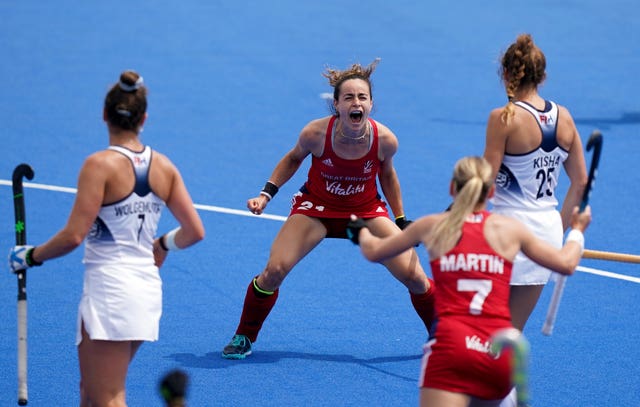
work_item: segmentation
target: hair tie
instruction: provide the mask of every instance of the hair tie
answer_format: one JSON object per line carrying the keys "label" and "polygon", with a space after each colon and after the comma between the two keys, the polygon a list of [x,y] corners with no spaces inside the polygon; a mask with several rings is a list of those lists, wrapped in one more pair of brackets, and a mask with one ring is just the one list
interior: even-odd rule
{"label": "hair tie", "polygon": [[143,85],[144,81],[142,76],[139,76],[138,78],[133,85],[129,85],[120,80],[119,85],[120,89],[126,92],[132,92],[137,90]]}
{"label": "hair tie", "polygon": [[116,112],[121,115],[127,117],[131,117],[131,112],[125,109],[116,109]]}
{"label": "hair tie", "polygon": [[514,97],[515,96],[508,96],[508,102],[513,103]]}

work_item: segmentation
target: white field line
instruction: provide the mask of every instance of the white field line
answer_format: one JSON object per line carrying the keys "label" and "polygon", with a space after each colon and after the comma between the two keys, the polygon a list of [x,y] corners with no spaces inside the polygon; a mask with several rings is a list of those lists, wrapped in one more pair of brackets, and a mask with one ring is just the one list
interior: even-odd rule
{"label": "white field line", "polygon": [[[206,211],[217,212],[258,218],[282,221],[286,220],[286,216],[272,215],[267,214],[257,215],[245,210],[238,210],[214,206],[198,204],[194,204],[194,208]],[[77,190],[76,188],[62,187],[36,183],[24,182],[23,185],[25,188],[29,188],[76,194]],[[0,180],[0,185],[10,186],[13,184],[8,180]]]}
{"label": "white field line", "polygon": [[[251,217],[255,218],[282,221],[286,220],[287,216],[273,215],[267,214],[257,215],[245,210],[239,210],[215,206],[199,204],[194,204],[195,208],[200,210],[234,215]],[[640,284],[640,278],[611,272],[603,270],[588,267],[578,266],[576,271],[579,271],[600,276],[627,281]],[[77,188],[62,187],[36,183],[24,182],[23,187],[37,189],[76,194]],[[0,185],[11,186],[12,184],[10,180],[4,180],[0,179]]]}

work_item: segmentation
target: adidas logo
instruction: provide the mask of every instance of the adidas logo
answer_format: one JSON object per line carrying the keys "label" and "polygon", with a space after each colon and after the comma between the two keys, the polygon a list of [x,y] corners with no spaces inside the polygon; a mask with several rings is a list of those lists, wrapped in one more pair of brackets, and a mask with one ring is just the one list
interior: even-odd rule
{"label": "adidas logo", "polygon": [[333,164],[331,159],[329,158],[326,159],[321,162],[323,163],[329,167],[333,167]]}

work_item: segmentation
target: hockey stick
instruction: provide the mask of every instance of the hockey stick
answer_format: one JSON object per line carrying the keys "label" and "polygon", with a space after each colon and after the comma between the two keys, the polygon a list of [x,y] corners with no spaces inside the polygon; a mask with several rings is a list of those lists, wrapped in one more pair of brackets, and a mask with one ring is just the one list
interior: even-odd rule
{"label": "hockey stick", "polygon": [[620,262],[635,263],[640,263],[640,255],[628,254],[624,253],[604,251],[594,250],[585,249],[582,257],[586,259],[604,260]]}
{"label": "hockey stick", "polygon": [[517,407],[529,407],[528,372],[529,343],[519,330],[515,328],[505,328],[493,334],[491,340],[491,353],[498,356],[502,350],[509,347],[513,351],[512,372],[512,384],[516,389]]}
{"label": "hockey stick", "polygon": [[[587,206],[596,175],[601,153],[603,140],[602,134],[596,129],[589,137],[586,148],[587,151],[594,149],[593,153],[586,186],[582,198],[579,209],[581,213]],[[555,284],[553,293],[544,324],[542,328],[542,333],[547,336],[551,335],[554,327],[560,302],[566,282],[567,276],[561,274],[558,278]]]}
{"label": "hockey stick", "polygon": [[[18,381],[18,405],[22,406],[27,405],[28,400],[27,383],[27,303],[26,280],[26,270],[22,270],[16,273],[18,282],[17,311],[17,319],[18,349],[17,359]],[[12,179],[13,198],[14,202],[16,245],[26,245],[26,225],[25,208],[22,179],[24,177],[29,180],[33,179],[34,175],[33,169],[27,164],[20,164],[14,169]]]}

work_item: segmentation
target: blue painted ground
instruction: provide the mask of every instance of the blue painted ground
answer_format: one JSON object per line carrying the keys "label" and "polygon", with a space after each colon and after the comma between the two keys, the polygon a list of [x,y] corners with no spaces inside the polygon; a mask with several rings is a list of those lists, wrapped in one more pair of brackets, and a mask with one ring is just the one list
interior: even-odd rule
{"label": "blue painted ground", "polygon": [[[283,285],[279,302],[265,325],[253,355],[245,361],[224,361],[218,355],[235,330],[249,278],[261,271],[281,221],[225,213],[223,209],[244,210],[246,199],[257,193],[279,159],[294,143],[298,132],[309,120],[329,113],[320,93],[331,91],[321,73],[327,65],[340,68],[381,58],[374,80],[375,117],[393,129],[401,141],[395,164],[401,179],[406,211],[411,218],[445,208],[448,203],[448,181],[453,163],[463,155],[482,154],[488,110],[506,101],[497,73],[499,55],[521,32],[530,32],[547,55],[548,78],[540,93],[570,108],[584,141],[598,127],[605,139],[600,171],[591,201],[595,218],[587,236],[587,248],[638,253],[638,170],[640,107],[637,102],[640,30],[634,1],[506,2],[450,2],[370,1],[365,3],[272,1],[117,1],[108,3],[0,1],[0,78],[0,135],[3,145],[0,180],[10,180],[14,166],[27,161],[36,171],[34,182],[50,187],[74,187],[83,158],[108,144],[101,111],[104,94],[124,68],[141,71],[150,90],[149,118],[143,134],[144,141],[170,156],[181,170],[196,203],[217,207],[200,210],[209,235],[198,247],[171,255],[163,271],[165,298],[160,341],[144,345],[132,364],[128,382],[129,406],[161,405],[156,389],[158,377],[174,366],[191,374],[190,406],[391,406],[418,405],[417,383],[424,332],[404,289],[380,266],[367,263],[348,241],[326,241],[298,265]],[[534,406],[640,406],[637,302],[639,270],[637,265],[584,260],[582,266],[637,278],[635,282],[581,272],[569,280],[553,337],[539,334],[552,287],[548,287],[525,332],[532,344],[531,389]],[[29,273],[29,406],[78,405],[78,372],[75,342],[76,309],[82,285],[81,249]],[[0,406],[16,403],[16,277],[0,273]],[[40,243],[64,225],[74,197],[70,193],[26,187],[29,243]],[[7,248],[14,243],[11,192],[0,184],[0,242]],[[307,174],[304,166],[268,208],[269,215],[287,215],[290,196]],[[162,231],[176,225],[168,214],[162,221]]]}

